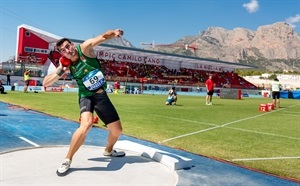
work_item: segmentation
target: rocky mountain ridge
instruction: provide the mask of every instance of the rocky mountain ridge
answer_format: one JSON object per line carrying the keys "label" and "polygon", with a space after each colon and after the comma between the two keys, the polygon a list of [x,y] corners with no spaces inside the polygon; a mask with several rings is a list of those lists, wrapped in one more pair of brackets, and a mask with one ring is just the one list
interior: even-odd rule
{"label": "rocky mountain ridge", "polygon": [[[268,71],[300,71],[300,37],[298,33],[294,31],[294,29],[286,23],[282,22],[278,22],[271,25],[267,25],[261,26],[255,31],[243,28],[236,28],[232,30],[227,30],[220,27],[210,27],[206,30],[201,32],[196,36],[187,36],[179,39],[175,42],[167,46],[161,46],[157,45],[150,47],[145,47],[144,49],[170,53],[213,59],[237,63],[249,64],[258,66],[261,69]],[[133,48],[132,44],[124,39],[123,43],[121,43]]]}

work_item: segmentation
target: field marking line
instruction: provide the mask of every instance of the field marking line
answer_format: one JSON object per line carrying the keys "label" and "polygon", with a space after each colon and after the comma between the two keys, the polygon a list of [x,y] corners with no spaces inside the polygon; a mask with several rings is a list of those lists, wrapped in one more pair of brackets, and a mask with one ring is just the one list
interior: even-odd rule
{"label": "field marking line", "polygon": [[[40,147],[41,146],[37,144],[21,136],[19,138],[24,141],[25,141],[30,144],[36,147]],[[1,122],[8,125],[13,128],[17,130],[18,132],[19,129],[7,122],[1,121],[0,119],[0,123]],[[30,133],[27,132],[25,133],[32,136]],[[22,132],[24,133],[23,130]]]}
{"label": "field marking line", "polygon": [[[220,126],[217,126],[209,128],[203,130],[197,131],[190,133],[186,133],[188,134],[181,135],[171,138],[161,141],[157,142],[160,143],[165,143],[165,142],[173,140],[184,137],[196,134],[208,131],[223,127],[225,127],[232,124],[247,120],[263,116],[280,111],[285,110],[283,109],[287,109],[285,108],[280,108],[282,109],[275,110],[268,112],[253,116],[249,117],[234,121],[226,123]],[[288,107],[287,108],[290,108],[300,105],[300,104],[295,104],[297,105],[293,105]]]}
{"label": "field marking line", "polygon": [[173,140],[184,137],[199,133],[204,132],[211,130],[213,130],[217,128],[219,128],[222,126],[215,126],[217,127],[213,127],[198,131],[190,133],[189,133],[182,135],[171,138],[161,141],[157,142],[159,143],[162,144],[160,143],[165,143],[165,142]]}
{"label": "field marking line", "polygon": [[288,111],[284,111],[282,112],[294,114],[299,114],[300,112]]}
{"label": "field marking line", "polygon": [[[236,123],[247,120],[263,116],[273,113],[280,111],[280,109],[276,110],[272,110],[274,111],[267,112],[257,115],[249,117],[234,121],[226,123],[220,126],[222,126],[222,127]],[[284,107],[283,109],[285,109]]]}
{"label": "field marking line", "polygon": [[233,130],[238,130],[246,132],[254,133],[258,134],[269,135],[271,136],[285,138],[295,140],[300,140],[300,138],[287,136],[274,134],[270,133],[257,131],[245,129],[237,128],[228,126],[225,128],[235,129]]}
{"label": "field marking line", "polygon": [[[243,129],[232,127],[227,126],[225,127],[230,128],[235,130],[239,130],[241,131],[253,133],[267,135],[278,137],[287,138],[287,139],[300,140],[300,138],[292,137],[288,136],[280,135],[269,133],[263,132],[252,130]],[[219,125],[208,123],[185,119],[172,117],[164,116],[156,114],[149,114],[147,115],[151,115],[165,118],[175,120],[177,120],[195,123],[203,124],[211,126],[215,126],[211,128],[209,128],[209,130],[211,130],[217,128],[218,128],[222,127]],[[184,137],[185,136],[194,134],[199,133],[199,131],[197,131],[195,132],[182,135],[180,136]],[[136,112],[126,110],[127,112],[136,113],[138,112]],[[167,141],[160,141],[157,143],[162,143]],[[203,130],[208,131],[208,129],[205,129]],[[200,132],[201,132],[205,132],[201,130]],[[173,141],[173,138],[172,139]]]}
{"label": "field marking line", "polygon": [[18,137],[21,139],[32,145],[36,147],[41,147],[39,145],[21,136],[22,137]]}
{"label": "field marking line", "polygon": [[203,125],[215,126],[213,127],[218,126],[220,125],[210,123],[202,122],[191,120],[179,118],[170,117],[161,115],[153,114],[148,114],[151,115],[156,116],[169,119],[177,120],[178,122],[178,120],[183,121],[194,123],[205,124]]}
{"label": "field marking line", "polygon": [[293,157],[278,157],[262,158],[248,158],[232,159],[231,161],[235,162],[236,161],[252,161],[267,160],[278,160],[293,159],[300,159],[300,156],[297,156]]}
{"label": "field marking line", "polygon": [[199,133],[200,133],[212,130],[219,128],[224,127],[231,124],[236,123],[247,120],[262,116],[263,116],[267,114],[272,113],[270,112],[266,112],[268,113],[264,113],[259,115],[249,117],[234,121],[226,123],[222,125],[213,127],[198,131],[190,133],[189,133],[182,135],[167,139],[160,142],[158,143],[165,143],[165,142],[180,138],[192,135]]}
{"label": "field marking line", "polygon": [[[149,115],[156,116],[158,117],[170,119],[178,121],[178,120],[183,121],[194,123],[202,124],[212,126],[218,126],[220,125],[210,123],[195,121],[196,120],[191,120],[179,118],[166,116],[161,115],[157,114],[146,114]],[[142,114],[138,112],[125,110],[121,109],[124,111],[137,114]],[[143,114],[145,115],[145,113],[141,113]]]}
{"label": "field marking line", "polygon": [[[291,105],[287,107],[288,108],[292,108],[298,106],[300,106],[300,104],[295,104],[297,105]],[[286,108],[282,108],[285,109],[286,109]]]}
{"label": "field marking line", "polygon": [[300,115],[288,114],[282,114],[285,115],[291,116],[300,117]]}

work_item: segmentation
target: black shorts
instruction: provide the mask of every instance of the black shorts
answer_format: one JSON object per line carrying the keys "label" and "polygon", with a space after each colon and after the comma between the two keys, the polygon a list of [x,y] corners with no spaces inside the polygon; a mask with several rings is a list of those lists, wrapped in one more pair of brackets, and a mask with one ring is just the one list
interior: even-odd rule
{"label": "black shorts", "polygon": [[272,93],[272,98],[275,99],[280,99],[280,92],[279,91],[275,91],[273,92]]}
{"label": "black shorts", "polygon": [[119,116],[115,108],[111,102],[105,90],[101,93],[96,93],[95,95],[87,97],[81,98],[79,100],[80,110],[80,114],[82,114],[84,112],[89,112],[93,113],[95,111],[104,124],[106,125],[113,122],[120,120]]}
{"label": "black shorts", "polygon": [[214,92],[214,90],[210,90],[212,91],[208,91],[207,94],[208,95],[212,96]]}

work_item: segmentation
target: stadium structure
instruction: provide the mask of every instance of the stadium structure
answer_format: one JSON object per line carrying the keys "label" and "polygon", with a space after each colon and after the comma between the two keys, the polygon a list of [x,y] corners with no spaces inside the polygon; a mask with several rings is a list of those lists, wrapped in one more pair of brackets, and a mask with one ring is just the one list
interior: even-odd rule
{"label": "stadium structure", "polygon": [[[96,55],[100,62],[108,81],[133,82],[131,83],[144,82],[155,84],[174,84],[184,86],[203,86],[208,74],[214,74],[217,87],[237,88],[256,89],[256,86],[234,73],[234,69],[256,68],[255,66],[223,61],[173,54],[141,49],[125,46],[121,46],[109,44],[101,44],[95,48]],[[17,37],[15,58],[14,65],[2,63],[2,74],[11,73],[14,75],[22,76],[25,70],[30,68],[32,77],[38,77],[42,78],[46,75],[54,71],[61,56],[55,49],[55,42],[63,37],[28,25],[24,24],[17,27]],[[75,45],[84,42],[81,40],[69,38]],[[63,77],[68,79],[69,77]]]}

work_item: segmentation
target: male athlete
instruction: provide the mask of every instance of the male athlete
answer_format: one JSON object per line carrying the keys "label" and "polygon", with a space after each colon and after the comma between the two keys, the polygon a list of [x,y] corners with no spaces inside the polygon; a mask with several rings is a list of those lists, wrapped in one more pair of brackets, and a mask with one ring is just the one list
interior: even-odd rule
{"label": "male athlete", "polygon": [[56,44],[56,48],[62,55],[70,60],[70,66],[65,69],[67,67],[63,67],[61,62],[54,73],[48,75],[44,78],[43,85],[46,87],[51,85],[62,77],[67,70],[71,72],[72,76],[77,82],[79,90],[78,90],[80,113],[81,121],[80,126],[73,134],[68,152],[62,164],[57,170],[57,176],[64,176],[70,168],[73,156],[84,142],[87,134],[93,125],[93,113],[96,112],[99,117],[108,128],[109,132],[107,140],[107,144],[103,156],[121,157],[126,155],[123,151],[118,152],[112,148],[122,133],[122,128],[118,113],[109,98],[105,90],[106,90],[107,84],[100,65],[94,52],[94,47],[107,40],[120,37],[123,35],[123,31],[119,29],[115,30],[109,30],[94,38],[88,39],[76,47],[69,39],[64,38],[59,40]]}

